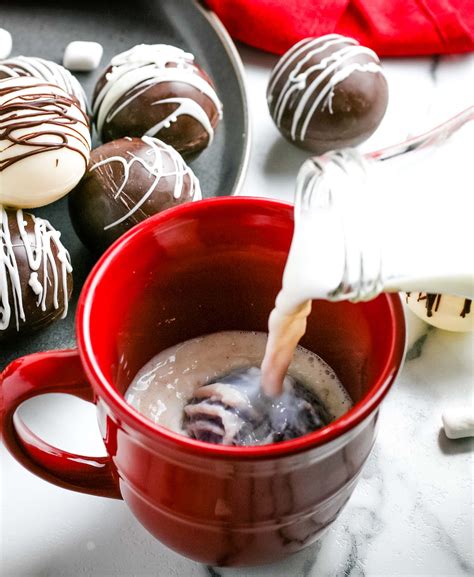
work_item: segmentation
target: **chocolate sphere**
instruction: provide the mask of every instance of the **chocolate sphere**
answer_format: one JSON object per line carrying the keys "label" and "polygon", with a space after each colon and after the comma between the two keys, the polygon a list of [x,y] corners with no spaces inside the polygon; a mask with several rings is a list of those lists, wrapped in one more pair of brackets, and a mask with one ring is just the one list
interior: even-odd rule
{"label": "chocolate sphere", "polygon": [[90,166],[84,178],[69,196],[69,211],[74,228],[83,243],[93,252],[101,252],[131,227],[152,215],[171,207],[187,202],[202,199],[199,181],[178,152],[171,147],[153,137],[145,137],[139,138],[125,137],[100,146],[92,151]]}
{"label": "chocolate sphere", "polygon": [[429,324],[441,329],[457,332],[463,332],[474,331],[474,311],[472,307],[472,300],[458,296],[430,293],[406,293],[406,301],[408,308],[420,318]]}
{"label": "chocolate sphere", "polygon": [[194,56],[174,46],[162,45],[139,45],[114,57],[95,87],[92,108],[97,129],[104,142],[127,136],[149,136],[158,137],[184,155],[195,154],[210,144],[213,138],[215,128],[221,116],[222,106],[210,79],[194,61]]}
{"label": "chocolate sphere", "polygon": [[71,96],[76,98],[82,110],[87,113],[87,101],[85,93],[79,81],[65,68],[59,64],[51,61],[36,57],[17,56],[8,59],[0,60],[0,79],[9,77],[30,76],[58,86]]}
{"label": "chocolate sphere", "polygon": [[72,269],[69,254],[60,240],[60,233],[46,220],[20,210],[6,209],[0,206],[0,340],[10,340],[21,334],[32,332],[47,326],[59,317],[63,318],[67,315],[68,303],[72,290]]}
{"label": "chocolate sphere", "polygon": [[87,168],[90,150],[90,135],[88,118],[78,105],[77,100],[71,97],[59,87],[28,76],[20,76],[0,80],[0,204],[20,208],[31,208],[43,206],[57,200],[69,192],[81,179]]}
{"label": "chocolate sphere", "polygon": [[358,44],[355,40],[334,33],[318,38],[308,38],[294,45],[279,61],[272,72],[267,91],[267,101],[272,118],[285,138],[300,147],[319,154],[334,149],[357,145],[367,139],[376,129],[384,116],[388,100],[388,87],[377,56],[373,51]]}

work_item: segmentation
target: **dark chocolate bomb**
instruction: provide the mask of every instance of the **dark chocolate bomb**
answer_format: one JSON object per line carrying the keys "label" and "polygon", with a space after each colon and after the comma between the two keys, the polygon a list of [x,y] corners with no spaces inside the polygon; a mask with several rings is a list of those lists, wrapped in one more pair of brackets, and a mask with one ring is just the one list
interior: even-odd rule
{"label": "dark chocolate bomb", "polygon": [[294,45],[279,61],[272,72],[267,91],[267,101],[272,118],[283,135],[297,146],[320,154],[330,150],[359,144],[368,138],[377,128],[385,113],[388,100],[388,87],[377,56],[373,51],[360,45],[353,39],[334,34],[330,34],[319,38],[308,38]]}
{"label": "dark chocolate bomb", "polygon": [[114,241],[133,226],[152,215],[171,207],[187,202],[201,199],[199,181],[180,155],[173,148],[154,138],[149,137],[137,138],[126,137],[103,145],[92,151],[90,165],[85,176],[69,196],[69,206],[70,216],[75,230],[82,242],[93,252],[102,252]]}
{"label": "dark chocolate bomb", "polygon": [[288,375],[285,379],[283,394],[276,398],[267,397],[260,391],[260,369],[252,367],[228,374],[214,383],[203,386],[196,390],[195,396],[185,408],[184,427],[189,436],[198,440],[215,444],[243,446],[273,443],[294,439],[326,426],[333,419],[315,393]]}
{"label": "dark chocolate bomb", "polygon": [[158,137],[184,155],[193,155],[209,145],[213,138],[215,128],[222,114],[222,107],[211,80],[195,62],[193,56],[176,47],[165,45],[139,45],[114,57],[96,85],[92,106],[96,127],[104,142],[127,136],[149,136]]}
{"label": "dark chocolate bomb", "polygon": [[60,233],[52,227],[48,221],[20,210],[6,209],[0,206],[0,340],[12,340],[18,335],[35,331],[48,325],[59,317],[65,317],[67,313],[68,303],[72,290],[72,268],[68,252],[60,241]]}

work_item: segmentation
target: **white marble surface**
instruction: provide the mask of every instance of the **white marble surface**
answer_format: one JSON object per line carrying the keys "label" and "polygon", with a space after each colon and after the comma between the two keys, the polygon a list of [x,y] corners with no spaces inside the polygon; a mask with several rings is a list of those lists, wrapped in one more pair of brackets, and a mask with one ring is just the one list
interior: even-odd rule
{"label": "white marble surface", "polygon": [[[320,542],[284,562],[260,568],[235,570],[206,567],[176,555],[149,536],[121,502],[82,495],[56,488],[25,471],[1,448],[1,531],[0,574],[4,577],[148,576],[167,577],[310,577],[473,576],[473,439],[449,441],[441,430],[441,412],[448,406],[473,403],[473,335],[450,333],[430,328],[408,312],[409,348],[406,364],[396,386],[384,404],[378,440],[354,494],[344,512]],[[434,59],[389,60],[384,63],[390,86],[390,108],[379,130],[364,147],[368,149],[388,145],[433,126],[474,101],[474,56]],[[281,140],[267,113],[264,94],[270,66],[275,58],[241,47],[247,73],[254,138],[249,174],[242,193],[292,199],[295,173],[306,155]],[[99,454],[101,449],[92,405],[56,395],[31,402],[22,411],[34,430],[67,449]]]}

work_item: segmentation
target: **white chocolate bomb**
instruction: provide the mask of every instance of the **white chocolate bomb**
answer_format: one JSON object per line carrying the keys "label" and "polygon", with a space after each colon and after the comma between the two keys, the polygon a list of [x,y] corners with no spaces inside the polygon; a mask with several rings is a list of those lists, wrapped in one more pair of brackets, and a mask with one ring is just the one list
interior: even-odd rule
{"label": "white chocolate bomb", "polygon": [[419,293],[407,293],[406,302],[411,311],[424,321],[438,328],[456,332],[466,332],[474,330],[474,311],[471,310],[471,300],[456,296],[435,294]]}
{"label": "white chocolate bomb", "polygon": [[30,208],[43,206],[57,200],[69,192],[79,181],[85,173],[89,160],[91,144],[88,119],[75,100],[59,87],[28,76],[0,79],[0,204],[21,208]]}
{"label": "white chocolate bomb", "polygon": [[88,108],[86,95],[79,81],[64,67],[52,61],[36,57],[17,56],[0,61],[0,78],[24,76],[31,76],[58,86],[71,96],[75,97],[78,101],[83,111],[87,112]]}

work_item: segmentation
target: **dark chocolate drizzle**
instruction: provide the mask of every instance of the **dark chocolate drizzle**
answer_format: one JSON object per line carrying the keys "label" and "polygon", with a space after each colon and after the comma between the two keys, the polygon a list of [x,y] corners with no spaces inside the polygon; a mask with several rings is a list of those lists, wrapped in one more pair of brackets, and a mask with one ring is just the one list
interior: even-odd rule
{"label": "dark chocolate drizzle", "polygon": [[[426,296],[426,303],[427,315],[428,317],[432,317],[433,313],[433,308],[435,313],[438,311],[441,298],[442,295],[434,293],[427,293]],[[418,300],[421,300],[419,296]]]}
{"label": "dark chocolate drizzle", "polygon": [[464,302],[463,308],[460,314],[461,317],[465,319],[466,315],[470,314],[472,301],[471,299],[465,299]]}
{"label": "dark chocolate drizzle", "polygon": [[[434,293],[419,293],[417,298],[417,302],[426,301],[425,305],[427,312],[427,317],[432,317],[434,312],[435,313],[438,311],[441,301],[443,295]],[[464,319],[467,315],[471,313],[471,309],[472,299],[464,299],[463,307],[459,315]],[[406,301],[407,303],[410,296],[411,296],[411,292],[406,292]]]}
{"label": "dark chocolate drizzle", "polygon": [[[87,167],[88,157],[82,150],[70,144],[68,139],[68,135],[58,128],[63,127],[71,131],[76,139],[84,144],[86,150],[90,148],[89,143],[75,126],[82,124],[89,129],[89,123],[86,115],[79,106],[76,98],[66,95],[53,94],[39,91],[32,94],[18,95],[19,90],[23,87],[11,86],[0,88],[0,97],[12,97],[2,105],[0,113],[0,140],[8,140],[12,143],[5,150],[16,145],[29,146],[32,150],[4,159],[0,159],[0,172],[26,158],[48,151],[65,148],[81,154]],[[45,136],[52,136],[60,138],[59,142],[38,141],[37,139]],[[71,107],[75,107],[81,114],[84,120],[79,119],[69,114]],[[42,87],[55,86],[47,83],[35,85],[40,91]],[[43,125],[49,125],[51,129],[34,130]],[[18,113],[29,109],[29,114],[23,116]],[[15,131],[26,131],[20,136],[15,136]],[[58,130],[53,129],[57,126]]]}

